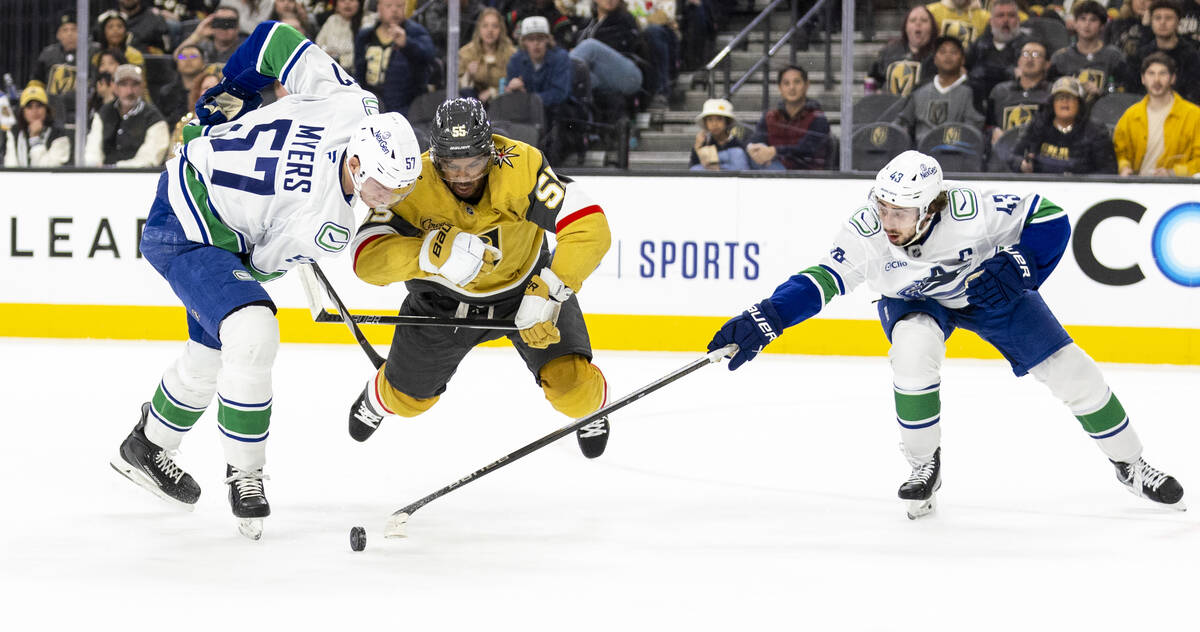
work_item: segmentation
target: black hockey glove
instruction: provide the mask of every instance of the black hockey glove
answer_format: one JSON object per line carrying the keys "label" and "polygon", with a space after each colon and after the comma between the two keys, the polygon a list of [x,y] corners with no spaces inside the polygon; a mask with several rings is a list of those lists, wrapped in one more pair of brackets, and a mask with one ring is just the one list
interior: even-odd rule
{"label": "black hockey glove", "polygon": [[726,322],[715,335],[707,347],[710,352],[732,344],[737,344],[739,349],[731,358],[728,365],[729,370],[735,370],[746,362],[754,359],[770,341],[778,337],[782,332],[782,322],[770,300],[764,300]]}
{"label": "black hockey glove", "polygon": [[247,112],[257,109],[262,101],[262,96],[258,93],[243,87],[230,78],[225,78],[217,85],[205,91],[194,107],[196,115],[202,125],[215,125],[237,119]]}
{"label": "black hockey glove", "polygon": [[1001,249],[997,254],[983,262],[978,269],[967,278],[966,296],[970,304],[985,308],[999,308],[1007,305],[1016,299],[1027,289],[1032,289],[1038,286],[1036,261],[1030,252],[1019,245],[1014,245]]}

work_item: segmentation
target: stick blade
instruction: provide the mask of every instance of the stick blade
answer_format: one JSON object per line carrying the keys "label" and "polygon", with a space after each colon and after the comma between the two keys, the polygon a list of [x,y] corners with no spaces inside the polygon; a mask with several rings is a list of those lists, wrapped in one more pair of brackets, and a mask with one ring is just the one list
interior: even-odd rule
{"label": "stick blade", "polygon": [[403,511],[398,511],[390,516],[385,527],[384,532],[385,538],[406,538],[407,534],[406,530],[407,524],[410,514]]}

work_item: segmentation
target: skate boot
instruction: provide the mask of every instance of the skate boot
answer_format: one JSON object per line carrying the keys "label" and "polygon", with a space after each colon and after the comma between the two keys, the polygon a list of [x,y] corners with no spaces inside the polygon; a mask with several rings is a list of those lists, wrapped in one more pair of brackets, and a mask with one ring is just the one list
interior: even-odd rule
{"label": "skate boot", "polygon": [[1135,462],[1121,462],[1111,461],[1116,469],[1117,478],[1129,491],[1135,495],[1182,511],[1187,509],[1182,500],[1184,491],[1179,482],[1173,477],[1152,467],[1139,457]]}
{"label": "skate boot", "polygon": [[358,442],[364,442],[375,432],[385,416],[382,412],[376,411],[368,396],[367,386],[351,406],[349,417],[349,435]]}
{"label": "skate boot", "polygon": [[238,529],[241,534],[253,540],[260,539],[263,531],[262,519],[270,515],[270,507],[265,495],[263,483],[268,477],[264,476],[261,469],[253,471],[242,471],[228,464],[225,481],[229,486],[229,499],[233,515],[239,519]]}
{"label": "skate boot", "polygon": [[576,433],[579,446],[584,456],[591,459],[601,456],[605,450],[609,436],[610,426],[606,417],[602,417],[579,428]]}
{"label": "skate boot", "polygon": [[916,519],[932,512],[936,509],[936,499],[935,494],[941,487],[940,466],[940,447],[935,450],[931,459],[924,463],[918,462],[909,457],[909,462],[913,469],[907,481],[899,487],[898,494],[899,498],[909,501],[907,511],[908,519]]}
{"label": "skate boot", "polygon": [[147,438],[145,431],[151,405],[148,401],[142,405],[139,419],[134,428],[119,447],[118,456],[110,461],[110,465],[120,474],[164,500],[191,511],[202,492],[193,478],[173,461],[174,452],[162,449]]}

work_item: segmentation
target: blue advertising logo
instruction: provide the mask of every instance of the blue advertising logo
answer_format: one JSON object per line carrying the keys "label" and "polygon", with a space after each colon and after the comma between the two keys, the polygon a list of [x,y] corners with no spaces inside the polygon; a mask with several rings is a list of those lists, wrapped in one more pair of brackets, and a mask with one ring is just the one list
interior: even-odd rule
{"label": "blue advertising logo", "polygon": [[1200,287],[1200,258],[1197,246],[1200,242],[1200,203],[1188,202],[1173,207],[1162,216],[1155,226],[1152,239],[1152,249],[1157,266],[1167,278],[1176,283],[1188,287]]}

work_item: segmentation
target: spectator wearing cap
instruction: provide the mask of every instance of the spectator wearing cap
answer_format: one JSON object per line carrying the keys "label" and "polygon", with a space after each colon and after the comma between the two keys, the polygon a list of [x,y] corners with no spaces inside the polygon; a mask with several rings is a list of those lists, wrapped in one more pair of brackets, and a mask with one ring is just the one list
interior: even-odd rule
{"label": "spectator wearing cap", "polygon": [[173,56],[176,70],[169,82],[160,87],[152,99],[168,123],[172,124],[191,111],[195,101],[188,101],[190,92],[197,82],[207,63],[203,52],[197,45],[178,46]]}
{"label": "spectator wearing cap", "polygon": [[76,54],[78,33],[76,21],[76,14],[74,10],[58,14],[55,42],[45,47],[40,53],[35,63],[32,74],[33,81],[45,88],[49,102],[53,104],[53,110],[61,114],[65,121],[73,121],[75,109]]}
{"label": "spectator wearing cap", "polygon": [[626,8],[623,0],[594,0],[594,18],[578,33],[577,44],[570,51],[571,58],[585,62],[589,68],[594,92],[627,96],[635,95],[641,88],[643,83],[643,73],[633,59],[644,60],[648,57],[644,41],[635,19]]}
{"label": "spectator wearing cap", "polygon": [[732,104],[726,99],[707,99],[696,119],[701,128],[695,137],[689,162],[690,170],[733,171],[750,169],[749,158],[743,142],[743,130],[738,123],[734,114]]}
{"label": "spectator wearing cap", "polygon": [[830,141],[830,126],[818,102],[807,98],[807,90],[809,85],[807,71],[799,66],[786,66],[777,73],[777,81],[782,100],[776,108],[763,113],[747,146],[747,152],[751,160],[751,168],[769,170],[817,170],[826,169],[825,158]]}
{"label": "spectator wearing cap", "polygon": [[1200,107],[1185,100],[1171,88],[1177,79],[1175,61],[1163,53],[1157,52],[1149,55],[1142,63],[1142,80],[1147,96],[1129,108],[1119,120],[1112,136],[1120,175],[1167,176],[1190,176],[1200,173]]}
{"label": "spectator wearing cap", "polygon": [[914,91],[897,117],[895,122],[913,135],[914,141],[918,140],[935,127],[947,123],[964,123],[981,128],[985,118],[974,106],[975,101],[964,66],[964,51],[962,42],[957,37],[941,36],[935,42],[934,63],[938,73],[932,81]]}
{"label": "spectator wearing cap", "polygon": [[1050,78],[1070,76],[1076,77],[1084,88],[1089,104],[1103,93],[1114,92],[1119,88],[1124,90],[1134,79],[1124,54],[1115,47],[1104,43],[1101,34],[1109,16],[1102,5],[1094,0],[1086,0],[1073,5],[1072,10],[1077,40],[1074,44],[1054,52],[1051,59]]}
{"label": "spectator wearing cap", "polygon": [[152,3],[148,0],[119,0],[118,5],[125,18],[130,38],[129,42],[133,47],[151,54],[162,54],[169,49],[167,41],[168,29],[166,21],[153,10]]}
{"label": "spectator wearing cap", "polygon": [[1200,102],[1200,53],[1195,45],[1188,39],[1180,38],[1177,31],[1180,20],[1181,12],[1177,4],[1169,0],[1156,0],[1149,6],[1150,27],[1154,35],[1154,40],[1143,45],[1138,52],[1138,65],[1151,54],[1155,52],[1162,52],[1174,61],[1178,80],[1177,85],[1182,96],[1193,103]]}
{"label": "spectator wearing cap", "polygon": [[981,111],[985,110],[984,101],[997,85],[1013,79],[1015,70],[1019,63],[1023,45],[1029,39],[1021,33],[1017,0],[994,0],[990,7],[991,13],[989,21],[990,29],[971,43],[966,52],[965,64],[968,69],[969,81],[977,101],[975,106]]}
{"label": "spectator wearing cap", "polygon": [[97,66],[98,51],[110,49],[120,51],[124,56],[127,62],[137,66],[144,71],[145,67],[143,53],[129,44],[129,34],[125,17],[120,11],[110,10],[100,15],[97,19],[97,23],[94,35],[98,48],[97,52],[93,53],[90,62],[93,67]]}
{"label": "spectator wearing cap", "polygon": [[880,52],[868,73],[884,93],[907,96],[917,87],[929,82],[936,73],[933,61],[935,30],[935,20],[927,7],[918,4],[908,11],[900,37],[889,42]]}
{"label": "spectator wearing cap", "polygon": [[980,0],[941,0],[926,5],[936,22],[938,35],[953,37],[959,40],[965,48],[983,35],[989,25],[990,13],[982,7]]}
{"label": "spectator wearing cap", "polygon": [[1015,171],[1024,173],[1113,174],[1117,171],[1116,157],[1107,129],[1090,121],[1087,115],[1086,92],[1080,81],[1073,76],[1064,76],[1054,81],[1048,103],[1027,127],[1015,147],[1010,160],[1010,167]]}
{"label": "spectator wearing cap", "polygon": [[556,45],[565,51],[574,46],[577,32],[576,24],[559,10],[554,0],[514,0],[511,2],[498,4],[497,8],[501,10],[510,33],[516,41],[520,39],[520,26],[527,17],[540,16],[545,18]]}
{"label": "spectator wearing cap", "polygon": [[38,84],[31,84],[22,91],[19,102],[20,109],[15,126],[7,131],[3,164],[5,168],[20,167],[57,167],[69,164],[72,156],[70,135],[55,123],[53,110],[50,106],[45,89]]}
{"label": "spectator wearing cap", "polygon": [[509,60],[507,67],[507,85],[504,91],[523,91],[537,93],[547,109],[548,126],[557,109],[570,97],[572,70],[568,54],[555,44],[550,34],[550,27],[546,17],[532,16],[524,19],[518,27],[519,49]]}
{"label": "spectator wearing cap", "polygon": [[470,97],[472,93],[481,101],[486,102],[498,93],[500,80],[506,76],[508,64],[516,50],[506,31],[501,14],[495,8],[485,7],[481,11],[471,39],[468,43],[460,48],[458,58],[458,71],[460,86],[464,95]]}
{"label": "spectator wearing cap", "polygon": [[199,46],[208,62],[221,64],[226,63],[245,38],[239,31],[239,9],[226,5],[221,5],[198,24],[194,30],[176,49],[189,45]]}
{"label": "spectator wearing cap", "polygon": [[156,167],[161,165],[169,140],[169,130],[160,112],[142,97],[144,89],[143,71],[135,65],[126,64],[117,68],[114,78],[116,100],[101,107],[92,120],[91,128],[88,133],[85,158],[87,166],[144,167]]}
{"label": "spectator wearing cap", "polygon": [[1025,126],[1033,120],[1034,115],[1049,101],[1051,86],[1046,80],[1049,63],[1046,46],[1041,41],[1026,41],[1021,48],[1017,68],[1017,78],[999,84],[993,88],[987,100],[987,113],[986,122],[991,131],[991,142],[995,143],[1003,133],[1013,128]]}
{"label": "spectator wearing cap", "polygon": [[406,114],[409,106],[416,96],[426,91],[430,76],[430,65],[435,57],[435,49],[430,35],[426,29],[414,20],[408,19],[404,0],[379,0],[377,26],[361,29],[356,39],[354,76],[361,86],[377,95],[384,111],[394,111]]}

